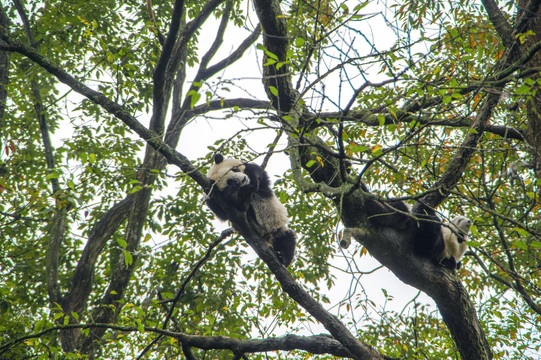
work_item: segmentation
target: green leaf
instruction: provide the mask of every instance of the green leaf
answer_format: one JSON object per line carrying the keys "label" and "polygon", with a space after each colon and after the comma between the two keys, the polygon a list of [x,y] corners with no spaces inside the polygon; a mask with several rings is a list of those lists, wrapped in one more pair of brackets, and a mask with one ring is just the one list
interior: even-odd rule
{"label": "green leaf", "polygon": [[513,245],[516,249],[517,248],[524,250],[527,250],[528,248],[527,244],[524,242],[520,240],[516,240],[514,242],[513,240]]}
{"label": "green leaf", "polygon": [[274,86],[270,86],[268,87],[270,91],[274,96],[278,96],[278,91]]}
{"label": "green leaf", "polygon": [[131,253],[123,250],[122,252],[124,256],[124,259],[126,267],[129,267],[133,262],[133,257]]}
{"label": "green leaf", "polygon": [[515,93],[518,95],[529,95],[531,91],[531,87],[527,85],[524,84],[515,89]]}
{"label": "green leaf", "polygon": [[139,332],[143,333],[145,331],[144,326],[141,321],[140,319],[135,319],[136,328],[137,327]]}
{"label": "green leaf", "polygon": [[201,96],[199,93],[194,90],[190,90],[187,95],[190,96],[190,104],[192,110],[200,98]]}
{"label": "green leaf", "polygon": [[118,237],[117,242],[124,250],[127,246],[127,242],[122,238],[119,238]]}

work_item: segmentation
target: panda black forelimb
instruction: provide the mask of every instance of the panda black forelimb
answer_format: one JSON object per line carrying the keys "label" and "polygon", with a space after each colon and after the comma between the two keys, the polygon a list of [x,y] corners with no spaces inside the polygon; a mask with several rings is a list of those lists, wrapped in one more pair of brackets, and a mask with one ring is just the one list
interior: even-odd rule
{"label": "panda black forelimb", "polygon": [[441,220],[436,214],[436,211],[432,208],[418,201],[412,209],[412,213],[418,220],[418,225],[417,232],[415,239],[414,247],[417,253],[423,256],[433,259],[444,250],[445,245],[442,233]]}

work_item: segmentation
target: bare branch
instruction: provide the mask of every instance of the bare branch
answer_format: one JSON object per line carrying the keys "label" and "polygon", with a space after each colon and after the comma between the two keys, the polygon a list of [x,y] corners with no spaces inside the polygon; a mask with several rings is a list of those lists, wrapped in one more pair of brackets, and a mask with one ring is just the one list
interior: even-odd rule
{"label": "bare branch", "polygon": [[201,79],[207,79],[224,69],[231,64],[237,61],[251,45],[253,45],[261,33],[261,27],[257,25],[255,29],[231,54],[231,55],[201,72]]}
{"label": "bare branch", "polygon": [[[168,134],[176,134],[185,123],[194,117],[205,112],[230,107],[239,105],[226,106],[225,102],[233,102],[237,100],[212,101],[206,104],[191,108],[191,96],[187,96],[179,110],[173,113],[172,120],[167,131]],[[199,83],[208,79],[217,73],[241,58],[244,53],[256,40],[259,36],[261,31],[259,26],[240,45],[231,55],[209,68],[200,67],[198,73],[194,79],[194,82]],[[250,100],[253,105],[243,105],[238,107],[257,108],[263,108],[256,101]],[[193,84],[190,88],[187,93],[191,91],[197,91],[200,89]],[[265,108],[270,108],[270,105],[265,105]]]}
{"label": "bare branch", "polygon": [[[217,349],[218,350],[228,350],[238,353],[258,353],[274,351],[282,351],[303,350],[315,354],[328,354],[340,357],[351,357],[349,351],[342,346],[339,342],[326,335],[302,336],[291,335],[266,339],[240,339],[221,336],[208,337],[204,336],[192,335],[150,327],[144,327],[145,331],[158,334],[176,339],[185,346],[207,350]],[[116,325],[100,323],[95,323],[91,324],[85,324],[58,326],[46,329],[34,334],[25,336],[0,346],[0,354],[1,354],[29,339],[39,338],[46,334],[60,330],[75,329],[109,329],[124,332],[137,332],[140,330],[136,327],[116,326]],[[387,360],[392,358],[385,357]]]}

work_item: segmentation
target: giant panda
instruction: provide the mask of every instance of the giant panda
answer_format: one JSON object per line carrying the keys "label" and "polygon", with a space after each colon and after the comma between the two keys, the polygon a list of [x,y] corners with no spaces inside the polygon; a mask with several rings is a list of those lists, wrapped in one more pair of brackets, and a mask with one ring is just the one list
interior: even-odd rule
{"label": "giant panda", "polygon": [[439,256],[439,263],[452,270],[460,269],[461,265],[461,260],[467,249],[466,241],[468,240],[468,235],[472,224],[471,220],[463,216],[457,216],[452,219],[448,227],[446,226],[442,227],[442,237],[445,245],[443,250]]}
{"label": "giant panda", "polygon": [[467,248],[466,243],[472,222],[467,218],[463,216],[457,216],[452,220],[448,226],[442,226],[441,221],[436,214],[435,210],[421,203],[417,203],[412,212],[418,219],[418,228],[417,235],[415,239],[415,249],[418,254],[427,257],[436,261],[436,263],[452,270],[460,269],[461,265],[460,261],[464,254]]}
{"label": "giant panda", "polygon": [[246,163],[236,159],[224,159],[222,154],[217,153],[214,157],[214,163],[207,173],[208,178],[213,182],[212,187],[206,202],[210,209],[223,221],[230,220],[228,213],[212,195],[212,191],[218,191],[224,201],[239,210],[246,211],[248,216],[259,226],[261,230],[270,236],[272,240],[272,246],[280,262],[287,267],[292,263],[294,257],[296,244],[296,233],[287,227],[289,221],[286,209],[278,199],[271,188],[268,175],[264,169],[255,163]]}

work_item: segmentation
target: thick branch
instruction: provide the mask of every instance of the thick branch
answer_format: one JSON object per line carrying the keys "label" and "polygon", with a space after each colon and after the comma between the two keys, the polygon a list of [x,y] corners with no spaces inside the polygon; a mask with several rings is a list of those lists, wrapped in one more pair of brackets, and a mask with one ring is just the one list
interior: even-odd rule
{"label": "thick branch", "polygon": [[132,205],[133,195],[130,195],[110,208],[91,229],[88,239],[80,259],[74,272],[72,288],[70,292],[65,298],[64,303],[70,303],[70,310],[79,313],[85,308],[86,301],[91,291],[95,264],[98,257],[108,240],[123,222],[127,219],[131,205]]}
{"label": "thick branch", "polygon": [[[256,10],[263,32],[264,45],[267,51],[277,57],[278,62],[269,65],[263,66],[264,76],[263,80],[266,92],[273,106],[277,111],[285,113],[290,112],[296,100],[297,96],[291,81],[288,65],[283,63],[287,60],[287,52],[289,48],[287,25],[285,18],[281,12],[280,7],[280,1],[274,0],[270,1],[266,0],[255,0],[254,3]],[[263,60],[267,63],[268,56],[266,51]]]}
{"label": "thick branch", "polygon": [[369,345],[356,339],[338,319],[328,312],[301,287],[287,270],[280,262],[266,240],[262,238],[255,232],[246,219],[246,215],[232,209],[230,209],[232,214],[231,220],[235,227],[241,234],[256,252],[260,258],[264,261],[280,283],[283,289],[289,296],[303,307],[329,331],[331,335],[341,343],[351,353],[353,358],[370,360],[383,359],[385,358],[378,352]]}
{"label": "thick branch", "polygon": [[435,208],[446,199],[449,194],[450,189],[454,187],[458,182],[466,168],[472,156],[477,150],[478,143],[485,129],[485,127],[492,115],[494,108],[498,102],[499,94],[487,94],[487,95],[476,117],[462,143],[460,147],[451,160],[440,178],[432,188],[434,191],[423,198],[422,201],[425,205]]}
{"label": "thick branch", "polygon": [[[7,91],[7,87],[9,83],[9,72],[11,53],[7,51],[0,50],[0,133],[3,133],[3,116],[6,108],[6,104],[8,92]],[[9,31],[9,19],[2,5],[0,3],[0,27],[6,29],[6,31]],[[0,138],[0,148],[3,148],[2,144]],[[2,43],[0,40],[0,46]]]}
{"label": "thick branch", "polygon": [[229,108],[251,109],[271,110],[271,104],[269,101],[257,100],[245,98],[236,98],[234,99],[213,100],[207,103],[197,106],[190,110],[186,111],[184,116],[187,118],[192,118],[205,113],[212,111],[221,110]]}
{"label": "thick branch", "polygon": [[[240,339],[221,336],[215,336],[211,337],[205,336],[192,335],[150,327],[144,327],[144,331],[154,333],[169,337],[174,338],[186,346],[207,350],[217,349],[218,350],[229,350],[235,353],[259,353],[275,351],[284,351],[301,350],[309,352],[313,354],[326,354],[333,355],[337,357],[351,357],[351,354],[337,341],[326,335],[303,336],[289,335],[284,337],[280,337],[265,339]],[[32,339],[40,338],[47,334],[60,330],[73,329],[109,329],[121,332],[137,332],[140,330],[136,327],[129,327],[100,323],[89,324],[69,325],[49,328],[37,333],[25,336],[5,344],[0,347],[0,354],[5,352],[23,342]]]}
{"label": "thick branch", "polygon": [[160,133],[163,131],[163,119],[164,119],[170,92],[170,81],[167,80],[171,75],[168,66],[174,53],[174,49],[180,29],[181,21],[184,14],[184,0],[176,0],[173,7],[172,16],[167,36],[153,75],[153,82],[154,86],[153,93],[153,114],[149,128]]}
{"label": "thick branch", "polygon": [[[126,245],[119,257],[116,264],[112,264],[112,271],[110,283],[100,303],[100,307],[93,311],[91,316],[92,320],[98,323],[112,323],[124,305],[122,301],[124,295],[137,264],[140,240],[142,236],[143,227],[147,219],[148,207],[152,191],[150,187],[145,187],[135,193],[133,198],[128,217],[128,222],[124,238]],[[94,358],[95,353],[99,346],[102,337],[107,329],[97,329],[84,338],[81,347],[82,353],[87,354],[90,359]]]}

